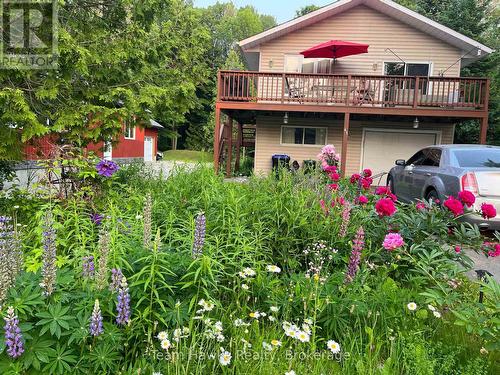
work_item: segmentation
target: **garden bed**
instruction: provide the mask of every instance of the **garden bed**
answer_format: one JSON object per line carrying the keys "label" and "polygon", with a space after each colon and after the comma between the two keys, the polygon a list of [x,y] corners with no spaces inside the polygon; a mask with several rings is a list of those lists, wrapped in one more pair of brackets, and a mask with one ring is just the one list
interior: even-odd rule
{"label": "garden bed", "polygon": [[[337,374],[498,374],[500,286],[492,278],[483,283],[469,280],[457,263],[470,264],[461,246],[488,253],[495,244],[485,245],[477,228],[459,223],[449,211],[428,203],[406,205],[395,202],[389,191],[360,190],[362,176],[332,182],[322,171],[313,177],[283,173],[280,178],[250,178],[246,184],[227,183],[207,167],[172,174],[167,180],[143,173],[137,166],[129,166],[108,177],[92,174],[73,195],[63,200],[54,195],[35,196],[19,192],[0,198],[0,209],[5,217],[2,223],[2,314],[6,322],[7,340],[0,345],[0,373],[59,374],[121,373],[126,374]],[[480,289],[484,295],[478,303]]]}

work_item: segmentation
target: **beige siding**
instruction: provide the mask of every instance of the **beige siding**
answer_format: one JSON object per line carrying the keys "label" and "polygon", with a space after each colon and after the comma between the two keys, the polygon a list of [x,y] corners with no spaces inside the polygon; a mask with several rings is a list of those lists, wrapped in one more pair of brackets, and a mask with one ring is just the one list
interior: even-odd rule
{"label": "beige siding", "polygon": [[383,62],[398,61],[398,58],[385,49],[390,48],[406,62],[432,62],[432,75],[436,75],[452,66],[446,71],[445,76],[458,77],[460,70],[460,50],[397,20],[365,6],[361,5],[350,10],[261,45],[260,71],[267,71],[282,72],[284,68],[284,54],[296,54],[319,43],[334,39],[370,44],[369,53],[365,54],[341,58],[337,60],[334,74],[383,74]]}
{"label": "beige siding", "polygon": [[[303,160],[312,159],[316,160],[316,156],[321,151],[321,146],[284,145],[280,144],[282,121],[282,117],[272,116],[260,116],[257,120],[257,128],[255,160],[255,174],[268,174],[271,169],[271,158],[273,154],[288,154],[292,161],[296,160],[302,165]],[[362,143],[363,128],[400,129],[412,129],[412,122],[398,122],[365,120],[367,121],[351,121],[347,157],[347,174],[351,174],[359,171],[361,167]],[[328,127],[328,143],[334,145],[339,153],[341,152],[343,122],[338,120],[316,119],[306,119],[290,118],[288,125]],[[452,124],[437,124],[421,122],[419,130],[436,130],[441,132],[441,143],[452,143],[454,127]]]}

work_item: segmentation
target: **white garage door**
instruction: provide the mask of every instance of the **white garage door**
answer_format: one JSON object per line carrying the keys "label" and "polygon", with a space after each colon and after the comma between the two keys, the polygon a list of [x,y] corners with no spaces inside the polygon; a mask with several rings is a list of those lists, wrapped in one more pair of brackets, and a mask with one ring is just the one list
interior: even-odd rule
{"label": "white garage door", "polygon": [[438,134],[434,133],[427,133],[420,131],[403,132],[375,130],[365,130],[363,140],[362,151],[363,155],[362,168],[371,168],[374,174],[384,172],[388,172],[394,165],[395,159],[403,159],[407,160],[416,152],[420,149],[427,146],[436,144],[438,141]]}

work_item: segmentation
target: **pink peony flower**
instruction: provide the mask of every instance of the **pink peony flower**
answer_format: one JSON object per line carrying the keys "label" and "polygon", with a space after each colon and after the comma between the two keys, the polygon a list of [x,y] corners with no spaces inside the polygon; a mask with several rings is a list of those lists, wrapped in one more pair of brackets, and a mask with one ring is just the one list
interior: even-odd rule
{"label": "pink peony flower", "polygon": [[425,204],[426,203],[421,202],[417,202],[419,203],[416,203],[415,208],[416,206],[416,209],[421,211],[426,209],[427,208]]}
{"label": "pink peony flower", "polygon": [[403,246],[405,243],[402,237],[399,233],[390,233],[385,236],[382,246],[387,250],[392,251]]}
{"label": "pink peony flower", "polygon": [[449,196],[447,200],[444,202],[444,206],[453,213],[454,216],[456,217],[463,214],[464,213],[464,209],[463,204],[452,196]]}
{"label": "pink peony flower", "polygon": [[461,246],[457,245],[455,245],[454,249],[457,254],[461,252]]}
{"label": "pink peony flower", "polygon": [[368,202],[368,198],[366,196],[362,195],[361,194],[358,198],[358,203],[361,204],[367,204]]}
{"label": "pink peony flower", "polygon": [[372,183],[373,183],[373,179],[369,177],[364,177],[361,182],[362,184],[363,189],[369,189]]}
{"label": "pink peony flower", "polygon": [[324,200],[320,200],[319,203],[325,215],[328,215],[328,208],[327,208]]}
{"label": "pink peony flower", "polygon": [[382,198],[375,204],[375,209],[379,216],[382,217],[387,216],[391,216],[396,212],[396,208],[394,203],[392,199],[388,198]]}
{"label": "pink peony flower", "polygon": [[328,186],[330,190],[334,191],[338,189],[338,184],[334,183],[335,184],[329,184]]}
{"label": "pink peony flower", "polygon": [[372,173],[371,169],[367,169],[369,168],[363,170],[363,176],[368,178],[369,177],[373,176],[372,175]]}
{"label": "pink peony flower", "polygon": [[484,203],[481,206],[481,213],[484,219],[490,219],[496,217],[496,215],[497,213],[495,208],[492,204]]}
{"label": "pink peony flower", "polygon": [[380,186],[376,188],[375,193],[377,195],[384,195],[391,194],[391,191],[389,187],[387,186]]}
{"label": "pink peony flower", "polygon": [[496,257],[500,256],[500,244],[495,244],[494,246],[494,250],[490,250],[488,253],[488,256],[492,257]]}
{"label": "pink peony flower", "polygon": [[329,173],[329,176],[332,181],[336,182],[340,180],[340,174],[336,172],[331,172],[333,173]]}
{"label": "pink peony flower", "polygon": [[458,192],[458,199],[464,204],[468,207],[470,207],[474,204],[476,199],[475,195],[472,192],[465,190]]}
{"label": "pink peony flower", "polygon": [[350,182],[353,184],[358,181],[361,177],[360,174],[356,173],[354,174],[350,177]]}
{"label": "pink peony flower", "polygon": [[326,173],[333,173],[337,171],[337,167],[334,165],[327,165],[323,168]]}

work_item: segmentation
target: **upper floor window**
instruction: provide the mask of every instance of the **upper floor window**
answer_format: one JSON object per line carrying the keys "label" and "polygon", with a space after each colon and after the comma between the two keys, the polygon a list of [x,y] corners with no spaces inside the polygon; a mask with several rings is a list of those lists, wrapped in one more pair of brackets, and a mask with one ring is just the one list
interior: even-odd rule
{"label": "upper floor window", "polygon": [[285,54],[284,59],[284,72],[291,73],[301,73],[302,71],[302,67],[304,59],[304,56],[300,55]]}
{"label": "upper floor window", "polygon": [[135,130],[136,132],[135,126],[130,122],[132,121],[127,121],[125,122],[124,131],[124,138],[127,139],[135,139]]}
{"label": "upper floor window", "polygon": [[281,143],[283,144],[306,145],[325,145],[327,140],[327,132],[326,128],[314,127],[304,127],[286,126],[282,126]]}

